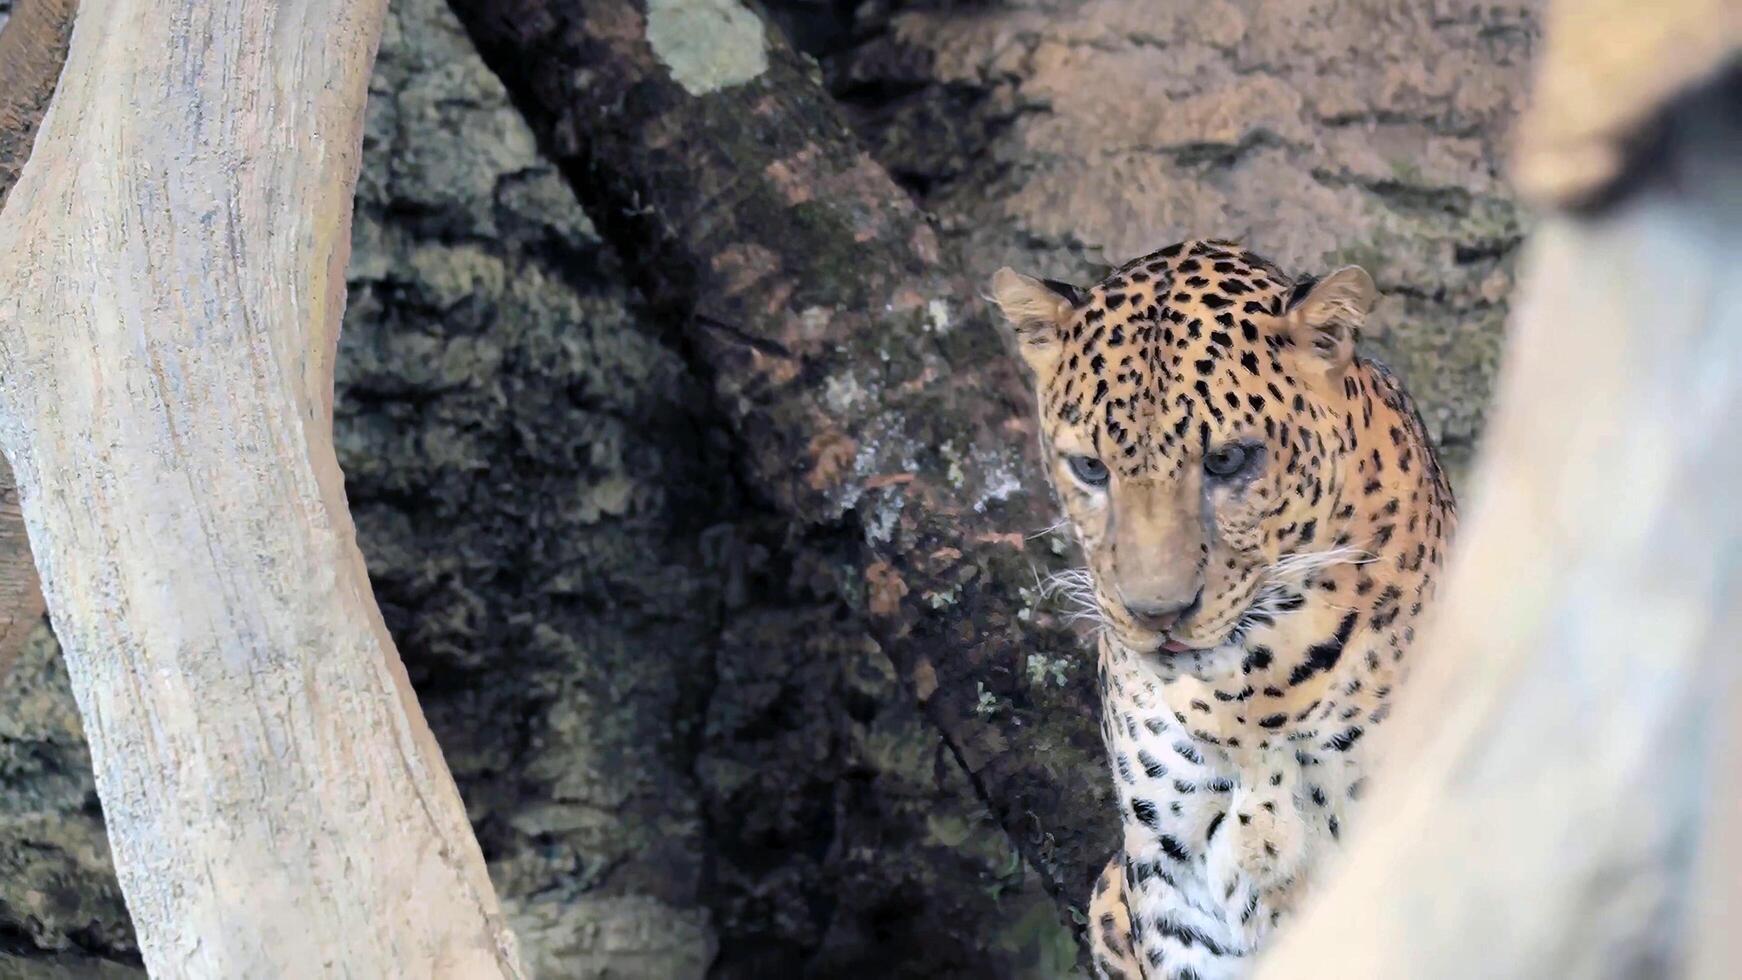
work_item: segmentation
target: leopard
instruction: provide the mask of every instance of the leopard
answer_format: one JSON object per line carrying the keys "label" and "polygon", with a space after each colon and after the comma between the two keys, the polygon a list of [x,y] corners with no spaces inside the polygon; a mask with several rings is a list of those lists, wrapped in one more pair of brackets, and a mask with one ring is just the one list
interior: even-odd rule
{"label": "leopard", "polygon": [[1101,730],[1120,817],[1121,845],[1094,883],[1087,914],[1088,959],[1102,980],[1230,980],[1248,975],[1268,940],[1298,910],[1349,833],[1376,757],[1373,734],[1387,721],[1433,598],[1456,524],[1455,497],[1421,414],[1395,373],[1356,347],[1380,296],[1372,275],[1357,265],[1295,276],[1236,242],[1204,237],[1175,243],[1126,263],[1090,287],[998,269],[989,290],[1032,380],[1044,467],[1085,563],[1073,579],[1094,622]]}

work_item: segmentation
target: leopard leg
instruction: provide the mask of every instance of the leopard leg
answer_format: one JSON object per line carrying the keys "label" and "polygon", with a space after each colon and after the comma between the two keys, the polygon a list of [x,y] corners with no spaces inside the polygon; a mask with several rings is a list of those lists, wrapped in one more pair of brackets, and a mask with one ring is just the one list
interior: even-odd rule
{"label": "leopard leg", "polygon": [[1129,909],[1126,899],[1123,851],[1115,853],[1096,882],[1089,908],[1090,944],[1092,961],[1098,980],[1143,980],[1145,973],[1135,951]]}

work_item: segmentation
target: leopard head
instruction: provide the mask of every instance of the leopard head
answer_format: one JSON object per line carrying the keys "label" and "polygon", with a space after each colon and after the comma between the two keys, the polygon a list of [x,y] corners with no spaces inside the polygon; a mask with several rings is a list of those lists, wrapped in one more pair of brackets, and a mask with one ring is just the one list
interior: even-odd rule
{"label": "leopard head", "polygon": [[991,288],[1033,376],[1049,475],[1085,553],[1099,616],[1118,641],[1135,651],[1203,663],[1210,652],[1237,644],[1256,616],[1271,615],[1264,587],[1282,571],[1345,545],[1332,531],[1339,489],[1353,474],[1355,385],[1350,379],[1357,333],[1378,296],[1371,276],[1356,266],[1297,281],[1237,244],[1189,240],[1135,260],[1086,289],[999,269]]}

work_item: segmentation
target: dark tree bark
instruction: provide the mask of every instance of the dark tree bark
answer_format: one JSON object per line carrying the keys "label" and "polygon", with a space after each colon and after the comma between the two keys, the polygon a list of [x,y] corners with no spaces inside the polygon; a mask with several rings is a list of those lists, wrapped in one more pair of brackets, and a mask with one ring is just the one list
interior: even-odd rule
{"label": "dark tree bark", "polygon": [[[475,38],[595,214],[614,215],[605,232],[633,262],[644,291],[684,317],[691,341],[712,370],[718,405],[727,411],[748,484],[792,520],[794,539],[820,532],[853,540],[853,562],[846,571],[859,608],[1022,852],[1046,877],[1064,914],[1113,845],[1089,670],[1073,639],[1034,615],[1035,569],[1052,556],[1025,536],[1054,522],[1052,504],[1038,470],[1035,433],[1023,385],[977,299],[978,287],[945,264],[926,218],[864,151],[806,61],[754,17],[720,24],[622,1],[578,5],[523,1],[455,4]],[[700,51],[665,43],[666,37],[712,38]],[[1029,683],[1053,670],[1061,683]],[[1031,724],[1044,711],[1055,723]]]}
{"label": "dark tree bark", "polygon": [[[76,5],[72,0],[30,0],[17,7],[0,34],[0,150],[0,208],[4,204],[26,161],[66,57]],[[0,457],[0,680],[5,678],[31,630],[43,617],[45,606],[22,520],[15,478],[6,460]]]}

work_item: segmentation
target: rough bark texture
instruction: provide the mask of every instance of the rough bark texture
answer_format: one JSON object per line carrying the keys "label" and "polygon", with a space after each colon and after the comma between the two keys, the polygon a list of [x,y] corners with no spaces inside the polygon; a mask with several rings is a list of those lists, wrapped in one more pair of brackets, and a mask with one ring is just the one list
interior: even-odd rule
{"label": "rough bark texture", "polygon": [[186,9],[150,0],[86,0],[79,13],[60,89],[0,220],[0,438],[15,468],[26,522],[84,726],[116,866],[146,966],[161,976],[269,976],[337,965],[366,975],[519,976],[517,959],[464,809],[377,610],[354,534],[331,437],[332,383],[366,88],[386,4],[307,4],[267,9],[217,1]]}
{"label": "rough bark texture", "polygon": [[[793,536],[836,553],[828,588],[862,621],[934,720],[991,812],[1061,901],[1073,901],[1105,841],[1111,806],[1084,812],[1081,803],[1104,792],[1093,724],[1055,728],[1031,722],[1051,712],[1086,722],[1093,710],[1069,642],[1033,616],[1034,570],[1047,546],[1024,535],[1052,522],[1043,486],[1036,478],[1034,432],[1015,367],[969,297],[974,287],[952,275],[921,212],[864,152],[803,61],[746,10],[720,16],[708,5],[638,6],[620,1],[567,9],[541,3],[479,5],[468,24],[567,172],[611,217],[607,233],[639,258],[633,274],[685,323],[687,338],[714,381],[715,403],[733,438],[747,490],[779,512]],[[759,976],[783,964],[758,944],[748,944],[719,969]]]}
{"label": "rough bark texture", "polygon": [[[1597,181],[1551,181],[1538,185],[1564,203],[1607,202],[1580,217],[1552,214],[1533,236],[1496,419],[1477,476],[1475,500],[1437,625],[1428,635],[1369,805],[1378,816],[1349,851],[1344,870],[1266,960],[1265,978],[1734,976],[1737,963],[1723,961],[1742,909],[1695,904],[1735,891],[1736,852],[1704,824],[1734,814],[1735,728],[1742,682],[1734,640],[1742,624],[1742,527],[1731,489],[1742,479],[1742,287],[1734,273],[1742,259],[1742,68],[1634,123],[1657,133]],[[1539,112],[1551,116],[1587,93],[1553,89]],[[1725,56],[1742,49],[1740,29]]]}
{"label": "rough bark texture", "polygon": [[[977,297],[985,274],[1001,264],[1085,279],[1105,260],[1202,230],[1233,232],[1301,267],[1323,267],[1353,240],[1393,294],[1373,346],[1404,369],[1438,432],[1460,453],[1481,419],[1518,219],[1493,177],[1534,31],[1531,9],[1446,4],[1433,19],[1386,13],[1395,41],[1363,26],[1366,7],[1246,3],[1174,26],[1151,4],[915,5],[899,11],[786,1],[772,12],[823,63],[822,78],[893,187],[852,151],[764,173],[798,144],[849,145],[804,63],[771,59],[807,127],[668,158],[659,178],[717,191],[704,209],[626,201],[613,172],[578,168],[523,83],[541,53],[499,61],[530,126],[440,0],[395,0],[372,87],[337,395],[338,450],[377,595],[460,787],[531,971],[552,975],[698,976],[713,954],[716,975],[1056,975],[1075,959],[1067,925],[1114,833],[1084,654],[1033,592],[1034,572],[1070,559],[1057,537],[937,561],[974,576],[958,590],[900,568],[908,603],[874,632],[864,574],[868,550],[961,530],[912,523],[916,510],[942,516],[1030,449],[1030,435],[998,432],[983,389],[894,391],[932,365],[984,360],[961,380],[1003,370]],[[52,643],[45,631],[18,668],[35,686],[1,693],[0,953],[133,956]],[[692,307],[730,327],[746,294],[696,241],[680,250],[656,231],[661,220],[733,242],[760,241],[803,286],[766,317],[797,312],[798,338],[777,337],[813,374],[782,380],[778,353],[731,344],[731,331],[692,326]],[[826,422],[860,444],[835,484],[864,485],[907,444],[929,494],[872,486],[846,510],[803,479],[828,445],[784,445],[765,434]],[[1201,152],[1164,148],[1167,100],[1227,112]],[[868,268],[912,261],[917,303],[877,324]],[[977,520],[1019,534],[1051,524],[1050,504],[1033,483]],[[788,236],[883,228],[867,248],[800,250]],[[943,234],[935,260],[905,242],[926,223],[895,191],[906,191]],[[1280,109],[1242,87],[1273,74],[1299,86]],[[803,175],[844,171],[813,203],[790,200]],[[745,93],[729,90],[698,131],[716,135]],[[743,422],[778,399],[800,408],[755,431]],[[1148,115],[1104,119],[1122,92]],[[861,346],[831,353],[812,327]],[[902,619],[945,636],[898,636]],[[1231,22],[1245,32],[1227,41],[1206,26]],[[1287,141],[1264,137],[1295,112]],[[1001,412],[1026,419],[1014,393]],[[1269,38],[1251,55],[1233,42]]]}
{"label": "rough bark texture", "polygon": [[1194,234],[1234,237],[1291,269],[1318,271],[1357,262],[1373,273],[1384,296],[1365,335],[1369,350],[1404,376],[1454,475],[1463,472],[1482,419],[1497,357],[1522,221],[1500,175],[1511,122],[1524,104],[1525,74],[1537,34],[1538,2],[1398,4],[1384,0],[1229,0],[1187,4],[1124,0],[1043,0],[1015,8],[920,3],[894,17],[886,31],[841,39],[844,47],[826,60],[829,78],[883,162],[936,214],[948,245],[981,276],[1002,264],[1069,281],[1093,281],[1105,266]]}

